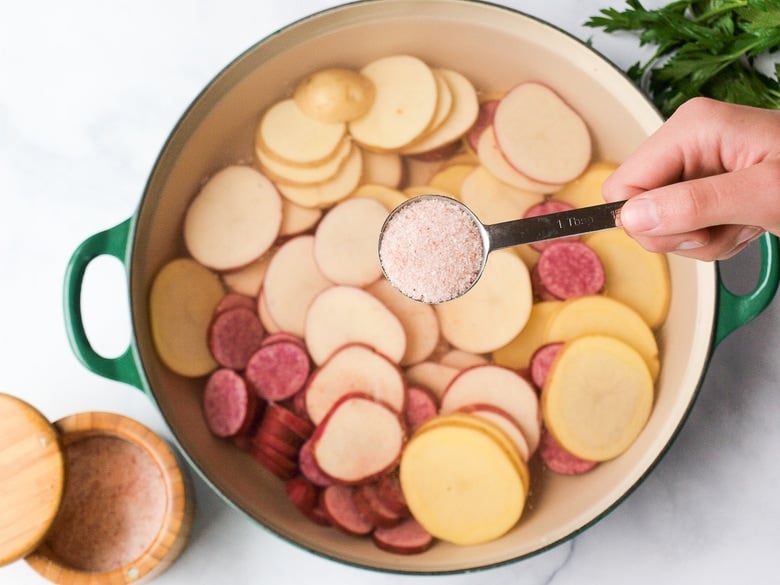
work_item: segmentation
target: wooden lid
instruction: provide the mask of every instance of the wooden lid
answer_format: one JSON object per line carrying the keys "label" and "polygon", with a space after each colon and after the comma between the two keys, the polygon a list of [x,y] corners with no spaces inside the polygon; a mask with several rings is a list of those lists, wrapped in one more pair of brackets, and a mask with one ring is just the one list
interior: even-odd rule
{"label": "wooden lid", "polygon": [[27,555],[37,547],[44,538],[56,515],[63,496],[65,471],[63,454],[58,439],[58,433],[41,413],[25,402],[9,395],[0,393],[0,487],[0,567]]}

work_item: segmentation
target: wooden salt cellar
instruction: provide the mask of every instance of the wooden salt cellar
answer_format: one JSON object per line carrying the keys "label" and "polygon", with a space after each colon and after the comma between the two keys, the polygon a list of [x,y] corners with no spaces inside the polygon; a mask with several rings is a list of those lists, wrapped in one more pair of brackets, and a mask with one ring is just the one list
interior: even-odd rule
{"label": "wooden salt cellar", "polygon": [[[34,570],[50,581],[60,585],[120,585],[145,582],[160,574],[174,562],[185,546],[190,534],[194,510],[191,486],[167,444],[151,430],[136,421],[117,414],[100,412],[81,413],[66,417],[51,425],[41,413],[22,400],[0,393],[0,529],[0,567],[23,557]],[[164,518],[153,541],[138,558],[109,571],[90,571],[71,567],[58,558],[45,539],[60,509],[68,479],[68,463],[64,452],[68,444],[91,437],[109,437],[124,440],[141,449],[159,470],[164,486],[165,497]]]}

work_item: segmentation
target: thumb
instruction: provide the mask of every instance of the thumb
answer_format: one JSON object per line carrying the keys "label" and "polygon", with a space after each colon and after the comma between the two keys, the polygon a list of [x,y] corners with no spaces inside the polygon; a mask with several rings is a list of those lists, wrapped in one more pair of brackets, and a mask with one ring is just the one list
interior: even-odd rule
{"label": "thumb", "polygon": [[746,225],[757,226],[770,231],[777,231],[780,226],[780,160],[766,160],[753,166],[737,171],[673,184],[644,192],[629,199],[621,210],[620,220],[624,228],[634,236],[665,236],[692,232],[705,228],[723,225]]}

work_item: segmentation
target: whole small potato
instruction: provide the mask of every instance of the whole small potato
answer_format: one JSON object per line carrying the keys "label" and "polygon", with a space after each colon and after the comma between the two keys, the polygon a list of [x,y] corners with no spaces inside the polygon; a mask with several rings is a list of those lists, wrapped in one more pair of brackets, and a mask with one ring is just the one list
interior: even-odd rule
{"label": "whole small potato", "polygon": [[342,123],[357,119],[367,112],[373,102],[375,91],[373,83],[366,77],[356,71],[340,68],[330,68],[318,71],[304,78],[297,86],[293,97],[299,108],[306,114],[319,121],[329,123]]}

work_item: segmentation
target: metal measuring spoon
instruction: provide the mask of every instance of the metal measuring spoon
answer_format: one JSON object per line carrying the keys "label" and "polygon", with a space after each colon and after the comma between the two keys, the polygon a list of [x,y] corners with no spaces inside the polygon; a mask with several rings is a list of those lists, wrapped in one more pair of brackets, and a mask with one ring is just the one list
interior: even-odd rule
{"label": "metal measuring spoon", "polygon": [[617,227],[619,211],[625,201],[604,204],[486,225],[464,204],[450,197],[438,195],[422,195],[410,199],[395,208],[385,220],[379,238],[379,258],[384,275],[395,288],[412,299],[429,303],[441,303],[460,297],[473,287],[483,272],[490,252],[507,247],[588,233]]}

